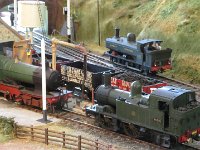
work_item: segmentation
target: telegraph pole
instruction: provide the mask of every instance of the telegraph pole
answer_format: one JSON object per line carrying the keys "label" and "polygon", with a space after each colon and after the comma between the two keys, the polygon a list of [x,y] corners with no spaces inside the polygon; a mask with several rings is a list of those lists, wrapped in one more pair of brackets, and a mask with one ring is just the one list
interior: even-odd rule
{"label": "telegraph pole", "polygon": [[14,26],[16,30],[17,27],[17,0],[14,0]]}
{"label": "telegraph pole", "polygon": [[70,15],[71,17],[70,12],[70,0],[67,0],[67,30],[68,42],[72,43],[71,42],[71,20]]}
{"label": "telegraph pole", "polygon": [[101,43],[100,34],[100,23],[99,10],[99,0],[97,0],[97,19],[98,33],[98,41],[99,47]]}

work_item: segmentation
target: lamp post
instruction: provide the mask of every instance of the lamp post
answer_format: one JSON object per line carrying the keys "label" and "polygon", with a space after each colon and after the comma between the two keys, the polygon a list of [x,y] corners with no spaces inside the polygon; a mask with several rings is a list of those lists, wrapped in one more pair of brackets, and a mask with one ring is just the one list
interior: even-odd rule
{"label": "lamp post", "polygon": [[97,19],[98,33],[98,41],[99,47],[101,43],[100,34],[100,24],[99,11],[99,0],[97,0]]}
{"label": "lamp post", "polygon": [[46,122],[47,122],[47,117],[46,102],[46,73],[45,58],[45,43],[44,38],[42,38],[41,43],[41,51],[42,67],[42,95],[43,111],[43,121]]}

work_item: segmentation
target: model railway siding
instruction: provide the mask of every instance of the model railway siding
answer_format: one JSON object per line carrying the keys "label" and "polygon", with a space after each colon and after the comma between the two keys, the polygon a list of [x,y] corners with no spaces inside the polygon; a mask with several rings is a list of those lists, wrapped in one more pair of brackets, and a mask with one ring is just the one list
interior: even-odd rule
{"label": "model railway siding", "polygon": [[[75,61],[75,60],[79,60],[82,61],[83,59],[81,52],[79,50],[63,47],[59,46],[57,52],[58,55],[68,58]],[[108,68],[115,70],[117,72],[125,71],[124,72],[131,70],[128,68],[124,68],[123,66],[115,64],[114,66],[109,63],[107,58],[102,57],[91,53],[88,53],[89,57],[93,57],[98,58],[98,61],[92,63],[99,65],[101,61],[104,62],[106,62]],[[193,88],[190,85],[188,86],[184,83],[180,83],[180,81],[176,82],[174,81],[170,81],[166,79],[162,78],[161,78],[154,76],[153,78],[157,79],[161,81],[163,81],[167,83],[169,82],[170,85],[173,84],[178,86],[182,86],[187,88],[188,87],[190,87],[195,90],[196,91],[197,91],[195,87]],[[40,47],[40,43],[41,39],[43,36],[42,34],[35,32],[34,33],[34,39],[36,39],[36,43],[38,48]],[[51,52],[51,40],[48,38],[46,38],[46,42],[45,40],[47,50],[50,54]],[[199,92],[196,94],[200,96]],[[141,74],[139,73],[135,71],[136,73]],[[89,62],[90,62],[89,58],[88,61]],[[152,78],[152,76],[149,77]],[[24,32],[23,34],[25,34]],[[61,49],[63,50],[60,50]],[[74,54],[75,53],[77,54]]]}
{"label": "model railway siding", "polygon": [[160,80],[158,80],[151,78],[143,76],[139,74],[134,73],[129,71],[130,72],[125,72],[121,74],[118,74],[112,77],[111,78],[111,85],[114,86],[120,87],[119,88],[119,89],[127,91],[130,91],[131,87],[131,83],[135,81],[140,81],[143,87],[143,92],[149,94],[154,90],[156,89],[167,85],[167,83]]}
{"label": "model railway siding", "polygon": [[[65,65],[61,65],[61,74],[63,78],[63,80],[67,82],[68,85],[72,85],[71,89],[72,91],[74,87],[73,84],[74,83],[80,87],[82,87],[82,84],[84,79],[83,64],[84,66],[83,62],[77,61],[78,62],[69,63]],[[87,64],[87,71],[85,83],[85,87],[90,90],[89,91],[88,94],[89,94],[88,97],[91,97],[91,90],[93,89],[95,90],[101,83],[102,85],[102,76],[104,72],[114,72],[113,70],[103,67],[88,63]],[[69,86],[68,88],[70,88]]]}

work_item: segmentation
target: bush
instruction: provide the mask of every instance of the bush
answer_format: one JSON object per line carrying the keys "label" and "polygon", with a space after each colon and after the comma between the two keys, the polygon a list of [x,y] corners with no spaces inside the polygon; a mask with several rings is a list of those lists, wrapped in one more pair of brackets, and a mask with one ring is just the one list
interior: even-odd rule
{"label": "bush", "polygon": [[8,118],[0,116],[0,134],[7,135],[9,135],[13,133],[14,131],[14,123],[15,123],[13,118]]}

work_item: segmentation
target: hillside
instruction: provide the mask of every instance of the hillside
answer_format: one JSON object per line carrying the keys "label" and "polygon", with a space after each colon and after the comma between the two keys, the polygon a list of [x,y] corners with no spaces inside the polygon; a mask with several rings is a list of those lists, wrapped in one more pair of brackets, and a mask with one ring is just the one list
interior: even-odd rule
{"label": "hillside", "polygon": [[[173,54],[172,58],[174,70],[170,71],[165,74],[182,80],[186,80],[193,83],[200,83],[200,43],[199,45],[200,39],[200,1],[194,0],[108,0],[99,0],[100,6],[100,19],[101,41],[101,46],[104,46],[104,42],[105,38],[113,36],[115,27],[121,27],[120,35],[125,36],[129,32],[135,33],[137,35],[137,39],[148,38],[155,38],[163,40],[164,47],[168,47],[173,49]],[[79,27],[77,33],[77,37],[79,41],[91,43],[98,43],[97,21],[97,0],[78,0],[73,2],[74,14],[73,14],[79,23]]]}

